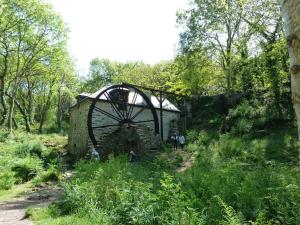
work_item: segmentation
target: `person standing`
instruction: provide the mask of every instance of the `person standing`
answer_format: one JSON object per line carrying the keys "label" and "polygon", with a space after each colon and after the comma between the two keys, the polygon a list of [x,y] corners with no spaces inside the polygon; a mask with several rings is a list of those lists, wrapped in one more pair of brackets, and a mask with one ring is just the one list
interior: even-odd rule
{"label": "person standing", "polygon": [[92,158],[92,159],[96,160],[100,160],[100,156],[98,152],[95,148],[92,148],[91,154]]}
{"label": "person standing", "polygon": [[179,144],[180,144],[180,148],[183,149],[185,144],[185,138],[183,134],[180,134],[178,138]]}
{"label": "person standing", "polygon": [[129,161],[132,162],[136,162],[137,160],[137,155],[136,154],[132,149],[129,153]]}
{"label": "person standing", "polygon": [[176,133],[174,133],[171,137],[171,138],[173,145],[173,150],[177,150],[178,137]]}

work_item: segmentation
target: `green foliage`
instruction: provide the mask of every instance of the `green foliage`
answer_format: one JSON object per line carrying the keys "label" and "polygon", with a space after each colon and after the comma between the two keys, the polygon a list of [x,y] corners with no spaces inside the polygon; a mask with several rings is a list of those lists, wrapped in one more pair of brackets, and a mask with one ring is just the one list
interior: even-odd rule
{"label": "green foliage", "polygon": [[57,164],[58,162],[58,152],[56,151],[52,151],[48,149],[39,141],[35,142],[36,141],[32,141],[30,142],[25,142],[17,146],[16,153],[17,156],[21,158],[28,156],[37,157],[38,159],[36,160],[40,160],[43,161],[43,165],[46,169],[47,168],[49,164]]}
{"label": "green foliage", "polygon": [[160,150],[161,152],[165,152],[169,153],[173,151],[173,148],[171,144],[169,143],[164,143],[160,146]]}
{"label": "green foliage", "polygon": [[[51,218],[56,219],[63,215],[63,217],[77,217],[89,218],[97,224],[105,221],[110,224],[200,224],[202,220],[200,215],[193,209],[192,204],[188,201],[188,197],[177,183],[172,176],[157,169],[156,165],[151,163],[141,164],[129,163],[126,157],[120,156],[104,163],[80,161],[77,165],[75,175],[68,181],[63,184],[65,192],[62,201],[51,208],[52,212]],[[56,208],[53,214],[53,207]],[[43,215],[44,219],[48,216]]]}
{"label": "green foliage", "polygon": [[194,129],[190,129],[192,130],[188,130],[186,136],[187,141],[191,143],[195,142],[196,141],[198,137],[198,132]]}
{"label": "green foliage", "polygon": [[254,103],[245,101],[237,106],[236,108],[232,109],[229,111],[228,120],[234,134],[241,136],[247,134],[254,131],[254,128],[264,128],[266,119],[265,117],[266,115],[265,109],[266,110],[263,106],[257,106],[258,102]]}
{"label": "green foliage", "polygon": [[0,142],[5,142],[9,139],[10,133],[8,130],[4,129],[0,129]]}
{"label": "green foliage", "polygon": [[[33,180],[35,184],[48,181],[56,181],[61,179],[59,161],[58,159],[60,151],[65,142],[65,138],[57,135],[34,135],[21,132],[16,132],[11,134],[8,140],[4,143],[0,142],[0,168],[2,172],[0,173],[1,181],[0,189],[8,189],[12,188],[14,184],[22,183]],[[52,145],[48,148],[44,145],[49,143],[49,141]]]}
{"label": "green foliage", "polygon": [[183,161],[183,158],[178,152],[175,156],[175,158],[173,162],[173,163],[175,167],[179,167]]}
{"label": "green foliage", "polygon": [[42,171],[42,163],[38,158],[34,157],[27,156],[26,158],[20,159],[16,162],[12,168],[12,172],[13,170],[15,173],[16,178],[18,182],[19,183],[23,183],[28,181],[35,177],[38,173]]}
{"label": "green foliage", "polygon": [[[217,136],[215,132],[199,131],[188,131],[189,143],[186,149],[196,155],[196,159],[192,167],[178,174],[173,174],[174,167],[168,157],[173,156],[176,162],[176,153],[165,151],[152,162],[129,163],[126,156],[111,158],[103,163],[92,161],[79,161],[76,166],[74,176],[68,180],[63,181],[64,194],[61,201],[45,209],[30,213],[33,219],[42,224],[78,224],[82,221],[97,224],[255,224],[259,225],[270,224],[298,224],[300,216],[299,206],[300,202],[300,179],[295,166],[295,158],[298,147],[295,131],[288,127],[262,136],[236,135],[234,132]],[[35,179],[39,183],[59,176],[54,175],[57,168],[52,166],[45,172],[39,173]]]}
{"label": "green foliage", "polygon": [[32,182],[36,184],[50,181],[56,182],[60,180],[61,178],[61,173],[58,168],[53,165],[50,165],[48,169],[39,173],[35,178]]}
{"label": "green foliage", "polygon": [[39,157],[37,158],[42,158],[42,154],[46,149],[46,148],[42,143],[38,142],[28,142],[26,143],[21,144],[17,147],[16,152],[17,156],[22,157],[26,157],[27,155],[34,156]]}
{"label": "green foliage", "polygon": [[[0,124],[6,126],[11,130],[17,126],[25,127],[27,131],[31,131],[32,126],[39,125],[39,131],[42,132],[44,124],[48,122],[55,111],[57,111],[57,120],[59,123],[66,118],[66,107],[72,100],[72,92],[75,86],[71,87],[75,80],[74,66],[67,49],[67,29],[62,19],[53,9],[50,4],[44,2],[39,0],[18,0],[20,1],[1,0],[0,31],[0,50],[3,54],[0,55],[0,66],[1,70],[0,79],[1,84],[0,101],[0,109],[1,115]],[[12,117],[14,117],[14,126]],[[14,107],[10,107],[13,103]]]}
{"label": "green foliage", "polygon": [[7,190],[11,188],[15,183],[16,182],[15,173],[9,170],[10,171],[5,171],[0,173],[0,190]]}
{"label": "green foliage", "polygon": [[216,196],[217,199],[219,203],[222,207],[225,213],[225,221],[222,221],[221,224],[232,225],[240,225],[244,224],[243,220],[244,220],[243,216],[239,214],[239,216],[232,207],[227,205],[219,196]]}
{"label": "green foliage", "polygon": [[242,137],[236,136],[234,133],[222,135],[214,140],[211,140],[206,148],[194,143],[201,142],[202,138],[200,134],[199,140],[188,146],[188,149],[192,146],[194,152],[197,152],[197,159],[193,167],[180,175],[184,190],[186,190],[189,196],[193,196],[197,199],[194,203],[195,207],[206,215],[205,224],[247,224],[251,221],[254,224],[298,224],[300,212],[297,207],[300,205],[300,198],[299,179],[295,161],[298,161],[298,146],[294,131],[292,133],[289,127],[278,131],[273,131],[273,133],[263,137],[255,138],[247,136]]}
{"label": "green foliage", "polygon": [[196,211],[196,210],[190,207],[193,206],[189,202],[188,197],[182,190],[180,185],[175,183],[170,175],[164,174],[164,178],[160,181],[161,183],[161,189],[157,193],[157,199],[159,203],[158,207],[158,211],[161,215],[158,224],[202,224],[202,219]]}
{"label": "green foliage", "polygon": [[212,95],[223,92],[224,88],[219,84],[224,82],[224,78],[220,67],[216,64],[209,58],[208,53],[201,49],[197,49],[197,50],[189,52],[185,54],[177,56],[174,61],[174,65],[175,71],[173,71],[177,74],[178,80],[172,84],[170,90],[177,91],[177,93],[179,88],[181,94],[200,95]]}
{"label": "green foliage", "polygon": [[247,152],[247,149],[248,147],[244,141],[242,139],[226,134],[225,135],[221,135],[218,143],[217,148],[219,152],[219,155],[224,159],[228,159],[233,157],[237,157],[241,156],[243,152]]}
{"label": "green foliage", "polygon": [[209,144],[210,138],[210,137],[206,131],[202,130],[203,131],[200,131],[198,135],[197,144],[207,146]]}
{"label": "green foliage", "polygon": [[299,160],[298,158],[300,153],[299,143],[300,142],[291,135],[287,134],[284,137],[284,147],[283,149],[284,153],[282,154],[286,156],[284,160],[288,161],[286,162],[291,162],[297,165],[297,164]]}
{"label": "green foliage", "polygon": [[108,59],[103,59],[95,58],[91,60],[90,65],[88,77],[87,79],[83,81],[83,85],[81,88],[83,92],[93,92],[91,93],[98,91],[99,89],[112,82],[112,79],[117,75],[118,63],[109,61]]}

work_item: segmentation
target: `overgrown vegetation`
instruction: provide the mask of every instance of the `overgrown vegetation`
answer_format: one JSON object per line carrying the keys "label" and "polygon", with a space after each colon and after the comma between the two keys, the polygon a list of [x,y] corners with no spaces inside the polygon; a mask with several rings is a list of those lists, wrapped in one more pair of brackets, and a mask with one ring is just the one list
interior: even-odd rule
{"label": "overgrown vegetation", "polygon": [[[32,184],[38,184],[42,182],[53,181],[58,181],[61,175],[59,155],[61,150],[62,151],[66,141],[65,137],[54,134],[52,135],[41,135],[27,134],[23,132],[17,132],[11,133],[7,130],[1,130],[0,134],[2,138],[0,142],[0,192],[4,192],[14,187],[13,185],[22,184],[32,180]],[[45,146],[49,144],[49,148]]]}
{"label": "overgrown vegetation", "polygon": [[126,157],[111,158],[103,163],[92,161],[79,161],[76,166],[75,175],[69,180],[63,182],[64,194],[61,200],[48,208],[30,212],[32,218],[42,224],[77,224],[88,221],[92,224],[237,224],[300,224],[300,182],[298,162],[299,150],[296,128],[287,123],[274,126],[267,126],[268,120],[263,119],[258,123],[253,123],[266,115],[261,108],[251,108],[251,104],[244,103],[230,110],[227,120],[231,121],[231,131],[221,135],[218,130],[196,129],[188,131],[187,138],[189,143],[185,151],[196,157],[192,167],[180,173],[175,172],[182,160],[180,152],[175,152],[167,145],[163,146],[163,150],[160,156],[153,161],[134,163],[130,163]]}
{"label": "overgrown vegetation", "polygon": [[[44,224],[65,224],[82,221],[89,221],[90,224],[192,224],[200,224],[202,220],[201,216],[193,207],[193,205],[188,196],[182,189],[181,184],[176,182],[174,177],[170,173],[172,172],[167,170],[158,163],[129,163],[127,157],[120,156],[104,163],[80,161],[76,166],[76,175],[69,181],[64,183],[64,195],[61,202],[53,205],[45,212],[44,209],[42,215]],[[36,219],[40,219],[41,213],[32,212],[32,218]]]}
{"label": "overgrown vegetation", "polygon": [[[164,145],[161,153],[154,161],[131,163],[122,155],[104,162],[82,160],[76,163],[74,175],[70,179],[61,181],[64,192],[60,200],[46,208],[28,210],[27,214],[36,222],[42,224],[178,224],[182,225],[189,224],[254,224],[258,225],[273,224],[300,224],[300,197],[299,146],[291,97],[291,83],[287,47],[283,36],[280,12],[275,0],[242,1],[238,0],[190,0],[189,8],[177,13],[177,20],[182,29],[178,52],[174,59],[151,66],[143,62],[120,63],[98,58],[91,60],[88,76],[84,79],[75,78],[73,62],[66,48],[67,30],[62,20],[49,5],[37,0],[2,0],[0,4],[0,160],[0,196],[6,195],[17,187],[21,193],[23,186],[50,181],[60,181],[61,175],[59,155],[66,139],[58,134],[37,135],[30,132],[49,133],[66,133],[68,129],[68,108],[74,101],[74,96],[81,91],[95,92],[106,84],[124,82],[158,88],[189,96],[191,103],[191,118],[186,135],[188,142],[185,152],[195,158],[192,166],[179,173],[175,172],[185,159],[181,153],[172,151],[170,146]],[[28,133],[20,131],[25,128]]]}
{"label": "overgrown vegetation", "polygon": [[[237,137],[232,134],[221,135],[218,139],[213,139],[209,144],[199,147],[195,147],[199,142],[203,143],[200,135],[197,141],[189,146],[190,150],[199,152],[196,163],[192,168],[180,176],[186,190],[197,199],[196,207],[201,210],[204,210],[207,220],[207,224],[218,224],[224,219],[224,209],[225,215],[229,212],[228,224],[232,219],[239,218],[239,223],[229,223],[232,224],[242,224],[247,221],[252,221],[258,224],[299,224],[299,207],[300,201],[299,180],[297,164],[297,156],[299,151],[294,134],[289,134],[289,130],[285,129],[280,132],[276,131],[271,135],[256,138],[242,137]],[[228,211],[227,207],[224,208],[224,204],[231,208],[232,207],[236,213],[232,215],[232,210]],[[286,148],[290,151],[281,151]],[[223,202],[220,206],[220,198]]]}

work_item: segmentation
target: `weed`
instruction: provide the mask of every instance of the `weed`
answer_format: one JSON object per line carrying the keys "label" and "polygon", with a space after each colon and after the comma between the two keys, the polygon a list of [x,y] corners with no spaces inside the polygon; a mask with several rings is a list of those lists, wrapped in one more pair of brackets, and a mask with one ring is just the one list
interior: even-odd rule
{"label": "weed", "polygon": [[7,190],[11,188],[15,183],[16,181],[15,177],[15,173],[9,170],[8,171],[4,171],[0,173],[0,190]]}

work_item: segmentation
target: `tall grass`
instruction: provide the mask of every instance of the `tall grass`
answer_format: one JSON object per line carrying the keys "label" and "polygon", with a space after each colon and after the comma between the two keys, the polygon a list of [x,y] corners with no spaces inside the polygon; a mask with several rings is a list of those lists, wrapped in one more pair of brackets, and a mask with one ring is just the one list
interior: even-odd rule
{"label": "tall grass", "polygon": [[[236,131],[218,136],[214,133],[192,131],[188,136],[189,143],[186,149],[197,156],[194,165],[183,173],[174,173],[174,165],[169,166],[167,161],[159,157],[152,162],[129,163],[125,156],[111,159],[103,163],[91,161],[79,161],[76,166],[74,176],[69,180],[63,182],[64,194],[60,202],[54,204],[47,209],[32,212],[32,218],[43,224],[78,224],[82,223],[95,224],[182,224],[230,224],[234,225],[243,224],[263,225],[268,224],[300,224],[300,177],[294,157],[299,148],[292,129],[289,128],[263,135],[235,135]],[[163,153],[168,155],[168,150]]]}
{"label": "tall grass", "polygon": [[[36,183],[52,180],[58,180],[60,176],[58,168],[59,160],[59,151],[61,151],[62,147],[65,143],[65,138],[57,135],[36,135],[18,131],[11,133],[5,130],[0,130],[0,191],[11,189],[16,184],[24,183],[34,179]],[[51,147],[45,147],[48,143]]]}
{"label": "tall grass", "polygon": [[[232,133],[223,135],[208,143],[201,141],[203,137],[207,139],[203,134],[199,135],[198,139],[188,146],[188,150],[193,151],[198,151],[198,156],[196,162],[192,168],[179,175],[184,190],[191,196],[196,199],[193,206],[206,215],[205,224],[218,224],[227,221],[225,224],[235,224],[233,221],[240,221],[235,223],[238,224],[246,224],[250,223],[259,224],[300,224],[300,176],[297,166],[297,154],[299,150],[296,137],[293,137],[293,129],[284,129],[265,136],[257,138],[249,138],[249,136],[242,136],[238,137]],[[201,146],[196,143],[203,143]]]}
{"label": "tall grass", "polygon": [[81,161],[77,164],[74,177],[63,184],[64,190],[64,195],[60,203],[55,204],[56,213],[52,214],[48,213],[48,217],[44,218],[44,222],[51,218],[55,221],[59,221],[62,217],[66,217],[72,220],[75,218],[88,218],[94,222],[89,224],[144,224],[202,224],[201,214],[192,208],[192,203],[186,194],[182,189],[180,184],[175,181],[174,177],[167,172],[160,169],[153,163],[144,163],[140,164],[134,163],[129,163],[126,157],[121,156],[103,163]]}

